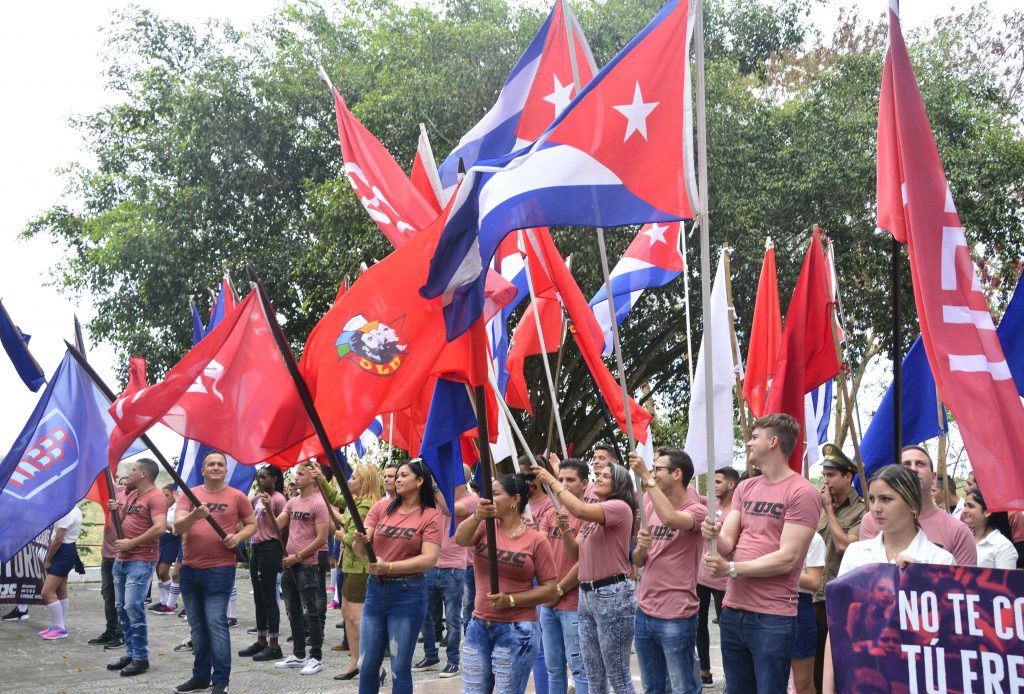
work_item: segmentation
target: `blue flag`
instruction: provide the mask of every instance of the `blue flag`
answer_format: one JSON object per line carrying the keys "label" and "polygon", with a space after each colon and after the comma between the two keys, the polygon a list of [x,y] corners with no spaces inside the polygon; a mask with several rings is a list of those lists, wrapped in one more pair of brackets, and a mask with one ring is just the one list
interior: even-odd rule
{"label": "blue flag", "polygon": [[436,382],[420,448],[420,455],[429,468],[450,512],[449,536],[455,533],[454,507],[455,499],[454,493],[455,487],[465,482],[459,436],[465,432],[476,427],[477,423],[465,384],[439,378]]}
{"label": "blue flag", "polygon": [[[42,531],[73,508],[75,504],[86,496],[95,479],[106,467],[108,441],[115,424],[108,413],[110,402],[68,353],[41,397],[30,418],[0,466],[0,552],[0,563],[6,562]],[[137,443],[125,456],[134,455],[145,449]]]}
{"label": "blue flag", "polygon": [[22,333],[12,320],[0,300],[0,341],[14,365],[19,376],[30,390],[36,393],[45,381],[45,375],[28,350],[29,335]]}
{"label": "blue flag", "polygon": [[[943,427],[939,428],[936,386],[920,336],[905,356],[902,366],[902,440],[904,445],[914,445],[935,437],[942,431],[948,431],[948,424],[943,410]],[[893,418],[894,396],[891,384],[861,441],[861,452],[866,476],[870,478],[874,471],[883,466],[893,463]]]}
{"label": "blue flag", "polygon": [[1016,289],[997,329],[997,334],[1000,340],[1006,361],[1019,393],[1024,397],[1024,291],[1022,287],[1023,283],[1019,281]]}

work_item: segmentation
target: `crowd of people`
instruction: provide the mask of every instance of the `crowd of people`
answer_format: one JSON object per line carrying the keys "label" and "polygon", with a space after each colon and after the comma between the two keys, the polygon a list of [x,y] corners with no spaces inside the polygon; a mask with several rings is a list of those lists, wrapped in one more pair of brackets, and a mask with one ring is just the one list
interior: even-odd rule
{"label": "crowd of people", "polygon": [[[636,452],[621,462],[613,448],[598,444],[591,461],[523,456],[517,473],[493,479],[491,499],[474,492],[470,467],[448,504],[425,463],[417,459],[378,467],[359,463],[346,481],[363,526],[348,512],[345,497],[326,466],[300,464],[287,491],[283,472],[269,464],[259,469],[252,499],[226,484],[226,456],[212,451],[202,461],[203,482],[187,494],[155,486],[159,468],[151,459],[136,460],[108,510],[123,530],[120,540],[107,522],[101,569],[106,629],[90,643],[125,651],[106,668],[128,678],[149,669],[147,615],[176,614],[180,594],[189,626],[193,672],[175,691],[229,690],[236,568],[242,556],[248,561],[256,619],[253,642],[236,655],[310,677],[324,672],[328,608],[339,607],[343,640],[326,651],[349,652],[337,680],[356,680],[363,694],[390,687],[395,694],[412,692],[412,673],[437,669],[441,678],[460,678],[463,692],[524,692],[532,675],[537,692],[634,692],[630,652],[635,651],[644,692],[690,693],[712,683],[710,628],[718,623],[727,692],[829,692],[836,691],[824,591],[829,582],[865,564],[910,562],[1020,569],[1024,515],[990,512],[972,476],[961,499],[954,485],[940,484],[926,448],[907,446],[900,465],[885,466],[871,477],[863,500],[853,484],[857,466],[835,445],[823,449],[823,483],[817,488],[788,465],[801,430],[789,415],[771,414],[754,421],[746,448],[753,475],[725,468],[713,474],[714,515],[695,487],[691,456],[678,448],[660,447],[650,468]],[[79,561],[75,546],[83,521],[77,508],[56,523],[44,560],[47,576],[41,593],[52,625],[39,635],[48,641],[67,637],[67,576]],[[842,649],[876,638],[887,616],[872,600],[849,604]],[[281,619],[288,622],[290,648],[281,646]],[[159,599],[144,605],[155,573]],[[22,619],[27,606],[18,606],[4,619]],[[422,660],[412,662],[418,639],[424,643]]]}

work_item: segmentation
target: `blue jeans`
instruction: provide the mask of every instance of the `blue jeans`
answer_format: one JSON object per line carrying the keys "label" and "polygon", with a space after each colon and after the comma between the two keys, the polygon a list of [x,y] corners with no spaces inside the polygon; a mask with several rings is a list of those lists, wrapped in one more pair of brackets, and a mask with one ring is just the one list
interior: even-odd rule
{"label": "blue jeans", "polygon": [[194,660],[192,678],[198,681],[224,685],[229,683],[231,666],[231,649],[227,618],[227,607],[235,579],[235,566],[228,566],[198,569],[183,564],[180,575],[180,587],[186,610],[193,644]]}
{"label": "blue jeans", "polygon": [[475,596],[476,592],[474,567],[470,564],[465,571],[465,597],[462,616],[463,627],[464,631],[468,630],[468,626],[471,620],[475,604]]}
{"label": "blue jeans", "polygon": [[148,660],[148,639],[147,624],[144,600],[147,594],[148,582],[155,568],[155,563],[139,560],[126,562],[115,559],[112,569],[115,607],[123,630],[126,647],[126,656],[136,660]]}
{"label": "blue jeans", "polygon": [[644,694],[696,694],[702,691],[703,685],[700,680],[695,655],[696,630],[698,618],[696,614],[689,618],[663,619],[649,616],[638,608],[636,613],[634,642],[640,669]]}
{"label": "blue jeans", "polygon": [[360,626],[360,637],[359,694],[375,694],[380,690],[379,674],[385,651],[390,643],[391,655],[392,694],[411,694],[413,690],[411,669],[413,655],[418,635],[427,611],[426,590],[426,579],[422,576],[383,582],[378,577],[370,576],[368,580],[367,593]]}
{"label": "blue jeans", "polygon": [[579,643],[577,612],[540,607],[540,621],[542,629],[542,641],[545,654],[548,685],[550,694],[566,694],[568,685],[566,670],[567,664],[571,672],[577,694],[588,694],[588,682]]}
{"label": "blue jeans", "polygon": [[[446,655],[448,664],[460,665],[460,646],[462,623],[462,601],[465,584],[465,570],[454,568],[433,568],[426,573],[426,585],[427,601],[429,605],[436,599],[443,600],[447,638]],[[425,659],[438,659],[438,652],[433,615],[428,611],[423,621],[422,630]]]}
{"label": "blue jeans", "polygon": [[789,617],[751,612],[725,607],[720,619],[722,656],[728,694],[772,694],[786,691],[797,621],[795,616]]}
{"label": "blue jeans", "polygon": [[494,691],[498,694],[522,694],[526,689],[539,645],[539,630],[535,621],[529,621],[508,623],[492,622],[474,618],[467,629],[463,658],[463,694],[482,694]]}

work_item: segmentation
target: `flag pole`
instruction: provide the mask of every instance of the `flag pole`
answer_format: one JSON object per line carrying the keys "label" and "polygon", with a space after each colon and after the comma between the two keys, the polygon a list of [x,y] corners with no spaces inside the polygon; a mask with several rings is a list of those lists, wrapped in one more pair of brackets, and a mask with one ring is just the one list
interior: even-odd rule
{"label": "flag pole", "polygon": [[948,478],[947,459],[947,435],[943,428],[944,420],[944,405],[937,387],[936,388],[937,417],[940,434],[939,432],[938,450],[937,455],[938,461],[937,470],[943,494],[943,504],[945,505],[946,494],[948,487],[947,476]]}
{"label": "flag pole", "polygon": [[[485,387],[481,384],[474,387],[474,409],[477,414],[477,440],[481,469],[481,487],[482,497],[493,501],[492,461],[490,449]],[[499,584],[497,552],[497,527],[495,518],[491,517],[485,519],[485,534],[488,553],[489,588],[492,594],[500,593]],[[489,362],[487,339],[482,321],[472,328],[475,345],[474,352]]]}
{"label": "flag pole", "polygon": [[[735,328],[735,311],[733,301],[731,279],[730,248],[728,242],[724,242],[722,247],[725,276],[725,282],[729,319],[730,335],[736,391],[740,413],[740,421],[744,445],[750,438],[750,432],[743,394],[743,384],[738,356],[739,354],[738,341]],[[748,475],[753,475],[753,470],[748,456],[746,462]],[[746,453],[746,445],[743,449]]]}
{"label": "flag pole", "polygon": [[[712,332],[709,328],[711,285],[709,219],[706,108],[704,56],[703,0],[696,0],[694,33],[696,102],[695,106],[697,133],[698,193],[700,206],[698,221],[700,232],[703,340],[705,355],[705,382],[709,388],[713,382],[713,359],[715,354],[712,339]],[[713,398],[708,397],[705,404],[706,436],[707,448],[706,453],[708,464],[712,466],[715,459],[715,434]],[[717,519],[717,500],[712,492],[708,496],[708,518]],[[709,543],[709,554],[717,554],[717,542],[713,538]]]}
{"label": "flag pole", "polygon": [[[554,375],[554,380],[557,388],[561,372],[566,344],[566,340],[568,331],[568,322],[563,315],[561,335],[559,349],[556,360]],[[557,407],[552,407],[549,413],[548,424],[544,454],[545,460],[552,449],[555,430],[556,417],[559,413]]]}
{"label": "flag pole", "polygon": [[[306,384],[299,373],[295,360],[262,282],[250,264],[247,269],[254,290],[258,292],[259,298],[282,358],[293,381],[300,399],[313,426],[324,455],[328,460],[345,500],[347,509],[351,515],[358,533],[365,535],[366,530],[354,498],[349,488],[336,453],[330,442]],[[366,544],[367,559],[374,564],[377,560],[371,545]]]}
{"label": "flag pole", "polygon": [[[631,416],[630,398],[627,386],[615,307],[615,301],[612,289],[603,227],[596,227],[598,246],[608,307],[618,378],[622,395],[629,448],[630,452],[636,452],[636,443]],[[568,0],[561,0],[563,11],[563,17],[566,28],[570,58],[576,95],[578,95],[582,89],[575,49],[575,39],[568,17],[570,16]],[[635,489],[638,499],[642,500],[643,494],[640,480],[637,476]],[[640,516],[642,529],[647,530],[647,515],[641,512]]]}
{"label": "flag pole", "polygon": [[[163,454],[154,444],[147,434],[143,433],[138,437],[168,473],[174,482],[188,498],[195,508],[203,505]],[[87,361],[83,354],[73,345],[65,341],[68,350],[72,356],[88,375],[94,384],[112,404],[117,400],[114,393]],[[227,536],[226,532],[212,516],[208,516],[206,520],[218,536],[223,539]],[[241,561],[249,562],[242,544],[235,546],[235,552]]]}
{"label": "flag pole", "polygon": [[679,247],[683,258],[684,269],[683,273],[684,291],[684,299],[686,334],[687,354],[687,362],[689,382],[689,386],[692,390],[693,385],[694,373],[691,332],[691,314],[689,296],[689,282],[688,278],[689,270],[687,255],[686,236],[684,226],[680,221]]}
{"label": "flag pole", "polygon": [[524,236],[524,232],[520,229],[517,233],[519,250],[524,258],[524,266],[528,289],[531,301],[535,327],[540,345],[540,355],[542,359],[544,371],[547,383],[551,409],[554,416],[563,458],[569,458],[561,420],[558,410],[557,394],[545,347],[545,342],[537,300],[529,256],[526,251]]}
{"label": "flag pole", "polygon": [[[87,359],[83,331],[76,313],[73,317],[74,322],[75,344],[83,359]],[[116,512],[110,513],[108,508],[103,510],[110,519],[117,539],[124,539],[123,527],[119,513]],[[116,499],[116,484],[110,469],[109,465],[105,465],[103,474],[108,493],[109,499]]]}
{"label": "flag pole", "polygon": [[902,451],[902,356],[901,352],[902,334],[902,317],[900,267],[900,244],[893,235],[891,242],[891,281],[892,303],[892,328],[893,332],[891,349],[893,362],[893,394],[894,398],[893,417],[893,461],[896,465],[901,463]]}

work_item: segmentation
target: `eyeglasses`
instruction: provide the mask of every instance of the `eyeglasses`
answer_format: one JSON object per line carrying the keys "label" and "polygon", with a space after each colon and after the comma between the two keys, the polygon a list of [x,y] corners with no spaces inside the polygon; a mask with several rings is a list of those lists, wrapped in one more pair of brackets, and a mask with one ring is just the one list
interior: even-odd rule
{"label": "eyeglasses", "polygon": [[670,473],[674,468],[671,466],[657,466],[657,465],[652,468],[656,472],[662,470],[664,470]]}

